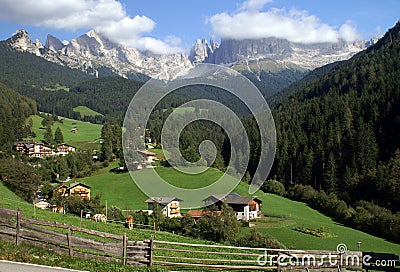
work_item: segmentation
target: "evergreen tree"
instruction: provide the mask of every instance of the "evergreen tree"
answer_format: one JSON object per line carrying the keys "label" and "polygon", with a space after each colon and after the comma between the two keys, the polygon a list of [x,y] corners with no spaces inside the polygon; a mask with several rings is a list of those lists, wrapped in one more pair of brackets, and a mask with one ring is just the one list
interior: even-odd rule
{"label": "evergreen tree", "polygon": [[112,144],[110,140],[104,140],[101,146],[100,159],[102,161],[112,161]]}
{"label": "evergreen tree", "polygon": [[64,142],[64,138],[61,130],[60,127],[57,127],[57,128],[54,135],[54,141],[56,144],[60,144]]}
{"label": "evergreen tree", "polygon": [[50,125],[49,124],[46,128],[46,131],[44,135],[44,140],[47,144],[52,145],[53,143],[53,137],[52,130]]}

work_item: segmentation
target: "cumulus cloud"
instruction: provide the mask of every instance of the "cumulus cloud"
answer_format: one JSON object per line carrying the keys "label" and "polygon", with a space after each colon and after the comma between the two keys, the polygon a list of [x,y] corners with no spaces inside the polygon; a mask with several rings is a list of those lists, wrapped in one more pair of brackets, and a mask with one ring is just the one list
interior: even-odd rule
{"label": "cumulus cloud", "polygon": [[94,29],[113,41],[129,47],[134,47],[143,50],[149,50],[157,54],[161,54],[174,53],[182,50],[176,43],[170,44],[166,41],[144,36],[144,34],[149,33],[153,30],[156,24],[153,20],[145,16],[138,16],[132,17],[128,16],[125,9],[119,1],[115,0],[9,0],[1,0],[0,18],[6,20],[24,24],[32,24],[36,26],[42,26],[55,29],[61,29],[74,31],[80,29]]}
{"label": "cumulus cloud", "polygon": [[211,24],[214,33],[224,38],[241,39],[257,39],[269,37],[273,37],[287,39],[292,42],[305,43],[335,42],[340,38],[349,41],[354,41],[359,36],[353,25],[349,21],[342,25],[339,30],[335,27],[321,22],[319,18],[306,12],[295,9],[288,10],[284,9],[272,8],[266,11],[261,11],[265,4],[272,2],[267,0],[249,0],[244,2],[238,10],[234,14],[222,13],[216,14],[210,17],[207,22]]}
{"label": "cumulus cloud", "polygon": [[339,32],[339,36],[343,39],[347,41],[353,41],[361,38],[360,37],[360,36],[356,29],[351,21],[348,21],[340,27]]}

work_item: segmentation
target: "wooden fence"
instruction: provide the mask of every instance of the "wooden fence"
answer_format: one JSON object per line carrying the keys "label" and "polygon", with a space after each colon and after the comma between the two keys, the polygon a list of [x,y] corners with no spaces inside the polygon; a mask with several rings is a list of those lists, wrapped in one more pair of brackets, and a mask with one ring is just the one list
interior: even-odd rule
{"label": "wooden fence", "polygon": [[151,256],[151,241],[129,241],[126,232],[123,236],[86,229],[61,223],[37,220],[30,218],[22,217],[22,212],[13,210],[0,208],[0,238],[4,240],[13,241],[18,245],[22,242],[32,244],[53,250],[53,251],[71,256],[96,259],[104,261],[117,262],[121,262],[128,265],[137,266],[150,265],[149,257]]}
{"label": "wooden fence", "polygon": [[61,223],[44,221],[22,217],[21,211],[0,208],[0,239],[12,241],[18,244],[22,242],[37,245],[61,253],[79,257],[96,259],[104,261],[117,262],[133,266],[143,266],[157,264],[175,268],[194,268],[208,270],[273,270],[277,271],[294,269],[353,268],[360,269],[362,265],[362,253],[348,251],[342,254],[335,251],[315,251],[238,247],[232,246],[205,244],[196,244],[156,240],[134,241],[129,241],[126,233],[122,236],[78,227]]}
{"label": "wooden fence", "polygon": [[362,253],[349,251],[339,255],[338,251],[294,250],[258,248],[241,247],[218,245],[194,244],[153,240],[152,263],[175,267],[196,267],[201,269],[246,270],[272,270],[277,271],[295,269],[326,269],[332,269],[351,268],[360,269],[362,266]]}

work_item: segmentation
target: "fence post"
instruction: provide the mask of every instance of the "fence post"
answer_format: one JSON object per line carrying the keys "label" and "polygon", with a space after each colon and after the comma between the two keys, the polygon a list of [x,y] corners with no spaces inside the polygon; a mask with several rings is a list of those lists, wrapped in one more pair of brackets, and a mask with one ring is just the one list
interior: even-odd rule
{"label": "fence post", "polygon": [[277,271],[280,272],[281,272],[280,261],[280,257],[281,253],[279,250],[278,254],[277,263]]}
{"label": "fence post", "polygon": [[72,239],[72,233],[71,228],[68,228],[67,238],[67,242],[69,250],[69,256],[71,256],[72,258],[73,254]]}
{"label": "fence post", "polygon": [[154,243],[154,236],[152,236],[150,241],[149,258],[149,266],[152,266],[153,264],[153,259]]}
{"label": "fence post", "polygon": [[123,250],[122,254],[123,260],[123,265],[126,265],[126,261],[127,249],[127,239],[128,239],[126,235],[126,231],[123,236]]}
{"label": "fence post", "polygon": [[81,208],[80,215],[80,227],[82,227],[82,219],[83,215],[83,211]]}
{"label": "fence post", "polygon": [[19,245],[20,241],[20,237],[21,221],[21,216],[22,212],[20,208],[18,208],[16,218],[17,222],[16,223],[16,245]]}

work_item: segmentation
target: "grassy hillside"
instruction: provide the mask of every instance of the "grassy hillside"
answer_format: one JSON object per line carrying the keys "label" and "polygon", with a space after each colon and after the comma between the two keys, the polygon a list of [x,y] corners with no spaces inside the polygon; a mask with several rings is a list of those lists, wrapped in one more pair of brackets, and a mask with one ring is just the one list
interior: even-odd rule
{"label": "grassy hillside", "polygon": [[[63,120],[63,123],[58,122],[54,122],[52,126],[52,130],[53,134],[59,126],[64,136],[64,142],[82,149],[100,149],[99,140],[101,136],[101,132],[102,126],[97,124],[93,124],[88,122],[79,121],[62,117],[59,118]],[[28,139],[31,140],[40,141],[44,139],[45,129],[41,124],[43,118],[39,116],[35,115],[28,118],[32,118],[33,122],[33,130],[37,137]],[[71,129],[75,127],[79,130],[76,133],[71,132]]]}
{"label": "grassy hillside", "polygon": [[[104,204],[106,199],[109,206],[117,206],[123,209],[147,209],[147,204],[143,202],[148,198],[137,186],[132,179],[129,173],[114,173],[104,170],[96,175],[78,180],[92,186],[92,194],[95,195],[101,193],[103,202]],[[171,168],[158,167],[156,170],[158,174],[171,184],[179,187],[192,189],[206,186],[217,180],[223,173],[214,169],[210,169],[199,175],[191,175],[181,173]],[[150,176],[151,170],[145,169],[146,170],[136,171],[132,176],[137,177],[143,180]],[[116,167],[115,163],[110,166],[112,167]]]}
{"label": "grassy hillside", "polygon": [[[47,220],[47,221],[64,223],[76,226],[80,226],[80,217],[71,215],[55,213],[51,211],[38,209],[34,209],[33,205],[23,201],[9,190],[1,181],[0,183],[0,207],[17,210],[19,207],[22,211],[22,215],[26,217],[35,218],[41,220]],[[84,228],[107,232],[122,236],[125,232],[130,240],[139,240],[150,239],[154,231],[151,229],[136,229],[128,230],[122,223],[109,223],[105,224],[96,222],[91,220],[84,219],[81,226]],[[214,244],[216,243],[188,237],[185,237],[162,231],[157,231],[157,239],[168,241],[175,241],[191,243]]]}
{"label": "grassy hillside", "polygon": [[97,115],[104,116],[104,115],[100,113],[93,110],[92,109],[85,106],[78,106],[74,108],[73,109],[74,112],[79,112],[81,116],[95,116]]}
{"label": "grassy hillside", "polygon": [[[274,195],[265,193],[258,191],[255,195],[263,201],[262,210],[265,215],[261,221],[256,223],[256,228],[261,232],[265,234],[269,234],[275,237],[289,248],[304,249],[318,249],[335,250],[338,243],[344,243],[352,250],[357,250],[356,242],[362,242],[362,250],[368,251],[400,253],[400,245],[367,234],[338,224],[328,217],[309,207],[305,204]],[[101,193],[103,202],[107,201],[109,206],[117,206],[123,209],[147,209],[145,202],[147,196],[141,192],[133,181],[128,173],[117,174],[107,171],[103,171],[97,175],[79,180],[90,185],[94,194]],[[170,168],[157,168],[159,174],[172,184],[182,187],[190,188],[201,187],[192,185],[197,183],[202,184],[210,183],[210,180],[215,180],[222,174],[213,168],[199,176],[181,174]],[[316,228],[322,227],[334,237],[324,238],[317,237],[299,232],[292,229],[293,227]],[[244,195],[248,195],[248,184],[240,183],[234,192]],[[138,175],[145,176],[149,170],[136,171],[134,175]],[[244,228],[243,233],[250,231],[250,228]]]}
{"label": "grassy hillside", "polygon": [[[274,236],[289,248],[302,249],[318,249],[335,250],[338,243],[345,243],[350,250],[357,250],[356,242],[362,241],[361,249],[364,251],[389,252],[400,254],[400,245],[343,226],[309,207],[305,204],[274,195],[259,191],[255,194],[263,201],[262,211],[265,215],[261,221],[256,223],[256,227],[260,232]],[[102,193],[102,201],[108,200],[108,206],[112,205],[132,209],[142,209],[146,208],[144,201],[147,197],[139,190],[131,179],[128,173],[120,174],[109,172],[110,167],[116,167],[115,163],[108,168],[91,177],[78,180],[93,186],[92,190],[93,194]],[[0,183],[0,197],[1,203],[6,208],[16,209],[21,207],[25,216],[34,217],[34,211],[33,206],[21,200]],[[36,210],[36,218],[52,221],[63,222],[79,226],[79,218],[71,215],[63,215],[41,210]],[[83,220],[83,227],[121,234],[127,230],[120,224],[101,224],[88,220]],[[291,229],[300,226],[317,228],[322,226],[337,237],[321,238],[301,233]],[[160,232],[157,238],[167,240],[197,243],[205,242],[168,233]],[[134,239],[147,239],[153,231],[134,229],[127,234]],[[233,191],[242,195],[247,195],[247,185],[242,183]],[[250,228],[243,228],[243,233],[250,231]],[[145,172],[146,169],[138,172]],[[162,170],[168,172],[169,169]]]}
{"label": "grassy hillside", "polygon": [[[345,226],[333,221],[332,219],[322,214],[303,203],[294,201],[275,195],[258,192],[258,196],[263,200],[263,204],[262,211],[267,216],[263,219],[269,223],[266,225],[260,224],[256,228],[261,232],[265,234],[269,234],[275,237],[289,248],[306,249],[320,249],[335,250],[338,243],[345,243],[349,250],[357,250],[356,242],[362,242],[361,249],[364,251],[387,252],[393,252],[400,253],[400,245],[385,240]],[[298,232],[292,229],[294,227],[317,228],[321,227],[322,225],[327,232],[337,237],[322,238]]]}

